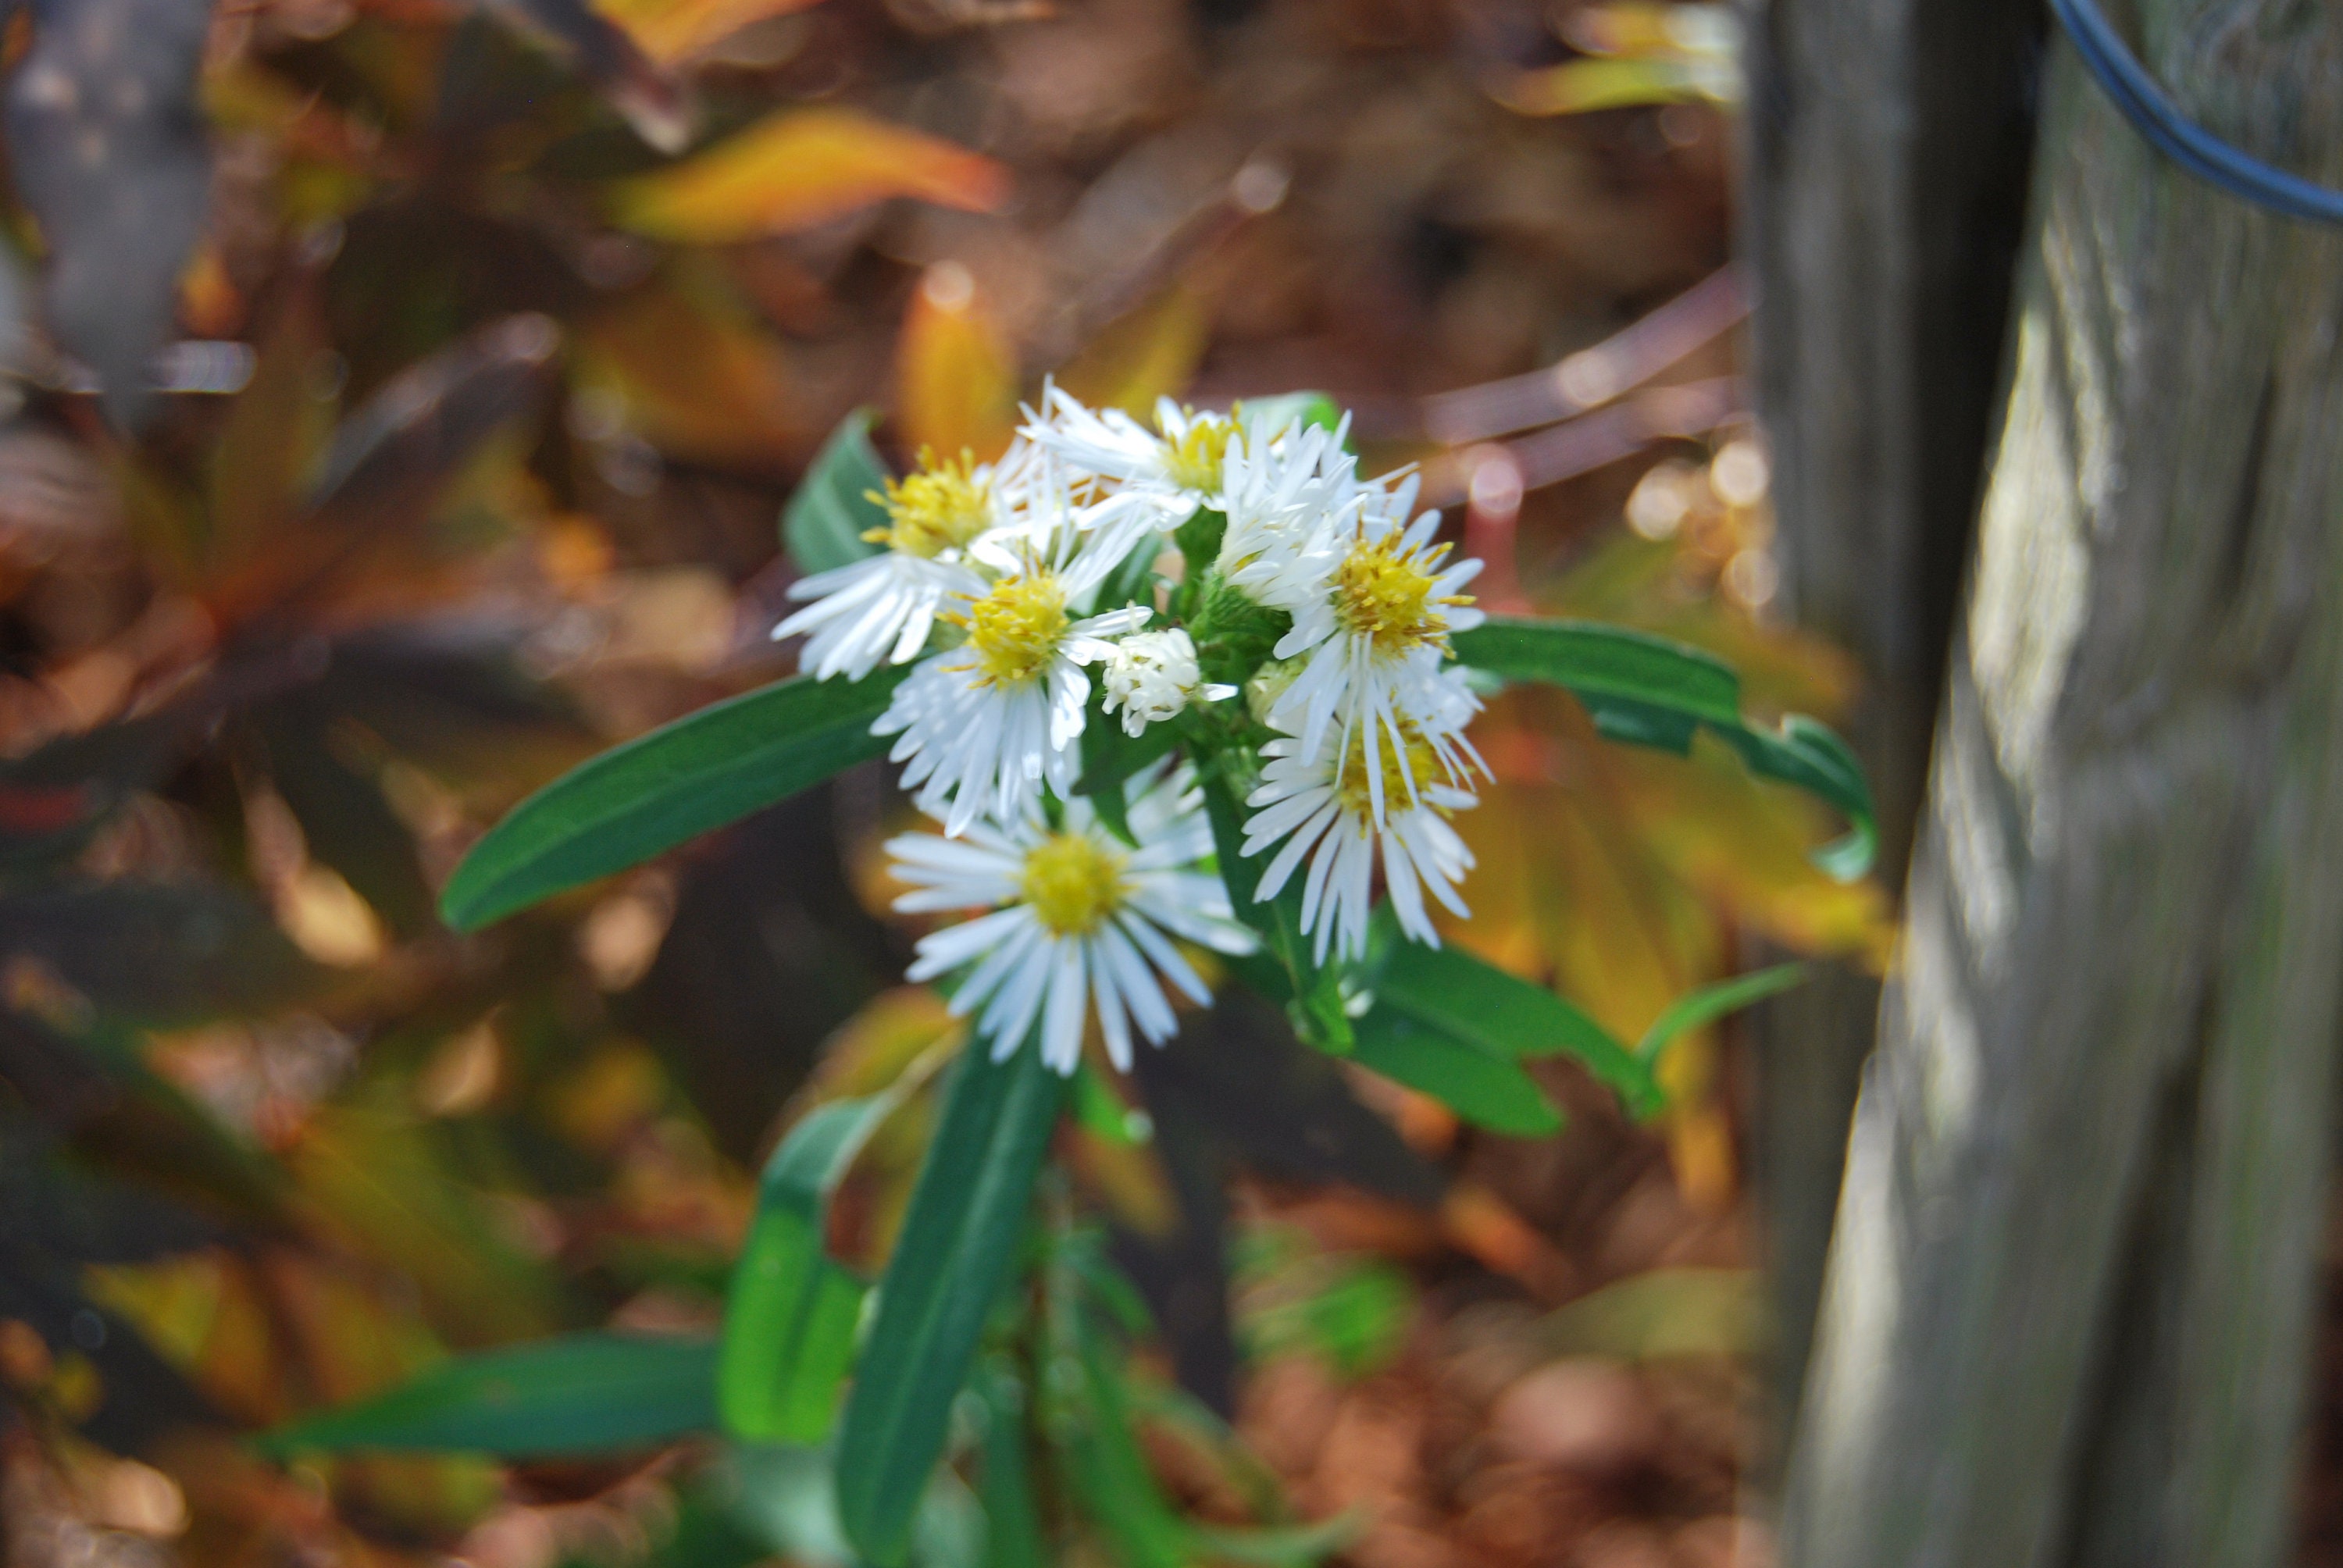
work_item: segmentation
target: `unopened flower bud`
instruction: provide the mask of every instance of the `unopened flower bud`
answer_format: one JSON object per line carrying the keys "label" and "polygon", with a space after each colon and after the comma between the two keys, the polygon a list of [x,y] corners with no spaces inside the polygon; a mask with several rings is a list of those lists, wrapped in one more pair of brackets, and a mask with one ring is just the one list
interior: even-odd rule
{"label": "unopened flower bud", "polygon": [[1137,738],[1148,724],[1164,721],[1179,714],[1194,699],[1216,700],[1236,694],[1233,687],[1203,684],[1193,643],[1186,630],[1175,629],[1137,633],[1122,638],[1102,670],[1105,710],[1111,714],[1121,711],[1125,734]]}
{"label": "unopened flower bud", "polygon": [[1244,694],[1248,709],[1255,719],[1264,724],[1270,723],[1269,715],[1280,698],[1301,674],[1305,665],[1304,659],[1266,661],[1245,684]]}

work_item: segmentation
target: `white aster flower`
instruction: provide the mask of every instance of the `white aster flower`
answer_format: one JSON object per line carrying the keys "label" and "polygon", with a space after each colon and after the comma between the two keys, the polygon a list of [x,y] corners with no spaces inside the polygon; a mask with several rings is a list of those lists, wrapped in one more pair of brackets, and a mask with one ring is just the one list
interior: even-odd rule
{"label": "white aster flower", "polygon": [[1141,499],[1159,509],[1162,527],[1177,526],[1202,506],[1217,509],[1222,506],[1224,454],[1240,431],[1237,419],[1230,415],[1188,410],[1168,398],[1159,400],[1154,432],[1121,409],[1091,410],[1054,385],[1045,388],[1040,413],[1031,416],[1021,435],[1074,466],[1114,482],[1120,496]]}
{"label": "white aster flower", "polygon": [[[1272,705],[1268,722],[1295,739],[1294,756],[1313,762],[1328,747],[1347,748],[1363,736],[1371,753],[1386,749],[1413,780],[1413,749],[1400,741],[1403,727],[1418,736],[1451,779],[1461,779],[1470,751],[1443,714],[1455,709],[1458,689],[1445,679],[1451,634],[1480,624],[1484,616],[1461,590],[1483,568],[1477,558],[1449,559],[1449,545],[1433,543],[1439,514],[1430,511],[1406,524],[1417,484],[1413,475],[1393,491],[1369,487],[1357,518],[1338,524],[1308,562],[1323,572],[1313,580],[1288,576],[1264,601],[1290,610],[1293,628],[1274,646],[1273,658],[1298,661],[1300,669]],[[1380,811],[1382,769],[1367,769]]]}
{"label": "white aster flower", "polygon": [[971,553],[980,539],[1006,525],[1016,515],[1031,463],[1031,449],[1021,444],[997,465],[979,465],[966,452],[956,461],[939,462],[925,449],[914,472],[870,498],[885,508],[890,524],[862,536],[885,548],[863,560],[804,578],[789,587],[789,598],[815,601],[783,620],[770,634],[776,638],[809,633],[799,667],[824,679],[841,674],[860,680],[881,662],[906,663],[925,648],[939,611],[952,596],[969,597],[984,589]]}
{"label": "white aster flower", "polygon": [[1364,953],[1377,857],[1400,928],[1413,939],[1436,946],[1440,942],[1424,904],[1424,891],[1461,919],[1469,913],[1454,890],[1475,860],[1446,818],[1476,803],[1473,795],[1435,779],[1440,765],[1427,739],[1412,724],[1403,724],[1397,750],[1370,752],[1364,729],[1313,759],[1302,755],[1298,739],[1284,735],[1264,745],[1262,781],[1246,800],[1256,812],[1246,822],[1242,853],[1251,858],[1282,839],[1283,844],[1259,879],[1255,899],[1274,898],[1307,857],[1301,915],[1302,930],[1313,935],[1316,960],[1323,963],[1331,945],[1350,960]]}
{"label": "white aster flower", "polygon": [[1185,629],[1134,633],[1117,643],[1101,673],[1106,713],[1121,712],[1124,733],[1136,739],[1149,723],[1161,722],[1178,715],[1193,700],[1218,701],[1237,694],[1236,686],[1202,682],[1193,642]]}
{"label": "white aster flower", "polygon": [[1060,1073],[1072,1073],[1080,1057],[1087,1020],[1095,1015],[1105,1048],[1118,1069],[1131,1068],[1132,1027],[1151,1043],[1161,1044],[1177,1028],[1161,981],[1167,980],[1199,1005],[1209,1004],[1209,990],[1170,939],[1178,938],[1231,955],[1252,950],[1257,939],[1234,920],[1220,878],[1194,868],[1212,848],[1190,769],[1153,769],[1130,785],[1129,823],[1142,848],[1131,850],[1106,831],[1083,797],[1067,798],[1060,825],[1050,827],[1036,804],[1008,819],[979,821],[957,839],[920,832],[890,840],[897,877],[914,887],[893,906],[906,913],[993,906],[990,912],[922,938],[908,978],[920,982],[967,969],[949,1004],[955,1016],[975,1013],[996,1061],[1016,1050],[1039,1020],[1043,1060]]}
{"label": "white aster flower", "polygon": [[1215,565],[1246,596],[1264,604],[1295,601],[1323,584],[1339,554],[1343,524],[1383,493],[1358,484],[1353,457],[1342,447],[1348,416],[1342,426],[1332,430],[1314,426],[1288,433],[1280,439],[1233,441],[1225,453],[1225,486],[1221,501],[1227,523]]}
{"label": "white aster flower", "polygon": [[1021,435],[1017,448],[1027,455],[1000,527],[980,537],[970,548],[970,558],[990,576],[1013,571],[1035,548],[1048,553],[1072,542],[1084,551],[1105,554],[1101,577],[1141,544],[1152,538],[1162,525],[1161,512],[1144,498],[1112,491],[1102,495],[1098,477],[1067,462],[1053,451],[1026,443]]}
{"label": "white aster flower", "polygon": [[1101,530],[1111,538],[1061,526],[1046,539],[1024,537],[1011,569],[979,590],[959,596],[966,608],[939,617],[965,628],[965,642],[923,660],[896,691],[871,732],[899,735],[890,758],[908,764],[901,781],[923,809],[945,820],[947,834],[957,836],[984,812],[1007,820],[1021,814],[1043,785],[1061,796],[1070,791],[1079,764],[1074,743],[1082,731],[1091,686],[1081,668],[1111,655],[1114,638],[1142,627],[1151,612],[1136,605],[1081,618],[1078,610],[1120,558],[1122,529]]}

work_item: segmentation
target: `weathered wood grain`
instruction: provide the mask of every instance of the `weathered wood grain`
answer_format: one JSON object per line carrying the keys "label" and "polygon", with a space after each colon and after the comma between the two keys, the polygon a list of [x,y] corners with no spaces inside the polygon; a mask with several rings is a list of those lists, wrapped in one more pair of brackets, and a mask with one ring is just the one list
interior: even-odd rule
{"label": "weathered wood grain", "polygon": [[[1900,887],[1917,810],[2001,367],[2001,332],[2024,212],[2041,15],[2038,0],[1767,0],[1753,13],[1745,261],[1755,280],[1758,405],[1774,457],[1785,599],[1791,613],[1858,657],[1865,682],[1849,732],[1878,789],[1883,833],[1882,876]],[[1879,988],[1865,976],[1841,970],[1770,1004],[1762,1019],[1756,1155],[1775,1293],[1782,1405],[1800,1384],[1862,1062],[1872,1049]]]}
{"label": "weathered wood grain", "polygon": [[[1805,1568],[2275,1563],[2284,1557],[2343,1002],[2343,237],[2254,212],[2163,166],[2098,96],[2061,45],[2053,51],[2014,318],[2015,349],[1907,894],[1908,930],[1855,1123],[1784,1520],[1784,1562]],[[2330,180],[2343,178],[2343,13],[2311,0],[2141,0],[2145,57],[2194,114],[2259,155]]]}

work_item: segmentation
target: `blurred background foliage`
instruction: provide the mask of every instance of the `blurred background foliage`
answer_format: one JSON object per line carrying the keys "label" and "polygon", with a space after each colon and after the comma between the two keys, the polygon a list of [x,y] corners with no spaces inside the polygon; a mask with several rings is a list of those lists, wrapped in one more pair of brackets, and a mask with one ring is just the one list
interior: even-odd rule
{"label": "blurred background foliage", "polygon": [[[530,789],[608,743],[787,671],[776,516],[821,437],[866,405],[890,452],[996,450],[1043,376],[1126,407],[1321,387],[1354,408],[1371,467],[1421,461],[1498,608],[1595,616],[1669,633],[1732,659],[1759,708],[1832,714],[1850,695],[1846,663],[1775,624],[1765,459],[1743,417],[1727,228],[1734,39],[1723,8],[1500,0],[60,0],[8,18],[6,267],[0,281],[0,1496],[11,1563],[95,1568],[463,1562],[488,1568],[841,1561],[817,1456],[684,1442],[618,1461],[274,1455],[253,1433],[399,1384],[449,1354],[596,1328],[707,1340],[775,1140],[815,1104],[873,1090],[950,1032],[938,1002],[897,982],[909,951],[877,849],[905,808],[868,768],[668,859],[465,940],[437,924],[432,893],[468,841]],[[1637,1128],[1570,1064],[1534,1069],[1572,1120],[1554,1139],[1507,1140],[1297,1049],[1277,1018],[1231,1001],[1143,1064],[1144,1123],[1099,1082],[1070,1131],[1068,1212],[1099,1217],[1144,1307],[1098,1297],[1086,1229],[1065,1231],[1066,1440],[1132,1432],[1097,1474],[1149,1477],[1192,1526],[1071,1538],[1066,1557],[1124,1563],[1336,1554],[1363,1565],[1758,1563],[1764,1543],[1740,1504],[1757,1422],[1736,1055],[1713,1029],[1669,1056],[1667,1114]],[[1828,882],[1805,859],[1833,824],[1704,745],[1688,760],[1603,746],[1569,697],[1524,690],[1497,700],[1476,734],[1498,780],[1461,825],[1481,859],[1457,940],[1635,1038],[1672,998],[1775,947],[1877,967],[1891,936],[1879,889]],[[831,1211],[831,1253],[866,1270],[884,1255],[925,1131],[918,1101],[875,1136]],[[963,1507],[940,1493],[920,1560],[975,1562]],[[1270,1546],[1212,1532],[1244,1521],[1289,1526]]]}

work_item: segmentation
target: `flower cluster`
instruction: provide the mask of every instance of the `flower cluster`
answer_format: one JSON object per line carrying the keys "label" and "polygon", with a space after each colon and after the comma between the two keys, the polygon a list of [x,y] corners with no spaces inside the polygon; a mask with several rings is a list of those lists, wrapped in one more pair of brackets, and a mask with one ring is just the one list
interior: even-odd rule
{"label": "flower cluster", "polygon": [[[1347,420],[1329,427],[1281,405],[1211,414],[1161,404],[1153,429],[1118,410],[1094,411],[1051,387],[995,464],[922,455],[917,471],[871,497],[888,520],[864,536],[873,554],[797,582],[791,597],[806,601],[774,634],[806,636],[801,667],[822,678],[864,678],[883,664],[911,665],[876,724],[917,803],[942,829],[891,841],[906,911],[991,910],[923,939],[911,979],[959,978],[951,1001],[1006,1055],[1038,1028],[1045,1060],[1071,1072],[1091,1025],[1112,1060],[1128,1065],[1132,1031],[1158,1044],[1174,1029],[1165,982],[1201,1004],[1209,996],[1179,942],[1240,955],[1257,940],[1234,916],[1229,889],[1265,902],[1300,878],[1300,920],[1319,964],[1363,956],[1379,881],[1403,933],[1436,944],[1427,900],[1463,915],[1458,887],[1473,859],[1449,819],[1473,803],[1470,776],[1483,766],[1464,732],[1479,706],[1449,641],[1482,618],[1465,588],[1481,566],[1437,541],[1438,512],[1416,513],[1415,477],[1362,477],[1346,444]],[[1242,806],[1241,866],[1217,861],[1202,790],[1215,779]]]}

